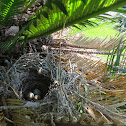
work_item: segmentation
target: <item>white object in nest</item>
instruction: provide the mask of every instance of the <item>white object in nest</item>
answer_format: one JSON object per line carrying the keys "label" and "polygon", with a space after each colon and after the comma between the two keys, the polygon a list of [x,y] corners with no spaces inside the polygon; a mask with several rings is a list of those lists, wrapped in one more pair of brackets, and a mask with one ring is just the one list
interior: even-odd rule
{"label": "white object in nest", "polygon": [[8,36],[15,36],[19,31],[19,26],[12,26],[7,30],[6,30],[5,34],[6,38]]}
{"label": "white object in nest", "polygon": [[34,98],[34,94],[31,92],[29,92],[27,98],[29,99],[27,100],[32,100]]}
{"label": "white object in nest", "polygon": [[48,50],[48,46],[44,45],[43,44],[41,48],[43,52],[44,51],[47,51]]}
{"label": "white object in nest", "polygon": [[58,87],[59,84],[59,81],[55,80],[54,81],[54,85],[55,83]]}
{"label": "white object in nest", "polygon": [[44,69],[40,68],[39,67],[38,74],[42,74],[42,70]]}
{"label": "white object in nest", "polygon": [[35,102],[36,101],[41,99],[40,95],[35,95],[34,98]]}

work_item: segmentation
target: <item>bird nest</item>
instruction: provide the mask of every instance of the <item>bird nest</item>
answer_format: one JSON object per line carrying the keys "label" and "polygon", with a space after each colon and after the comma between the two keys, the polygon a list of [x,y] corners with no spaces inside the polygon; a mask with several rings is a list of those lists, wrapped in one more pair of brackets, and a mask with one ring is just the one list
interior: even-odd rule
{"label": "bird nest", "polygon": [[[34,116],[24,117],[30,118],[31,122],[35,124],[42,123],[54,125],[60,123],[56,121],[59,120],[63,123],[62,124],[66,121],[70,123],[90,123],[95,122],[99,124],[107,123],[108,124],[113,124],[116,118],[112,117],[109,110],[102,105],[94,102],[95,101],[90,99],[94,94],[101,95],[99,92],[102,88],[92,81],[88,81],[85,77],[87,73],[86,63],[89,64],[86,59],[81,58],[76,54],[71,53],[67,54],[63,54],[59,57],[58,53],[49,53],[42,52],[44,53],[34,53],[23,55],[10,67],[6,69],[7,68],[2,67],[0,68],[1,72],[0,77],[2,81],[0,89],[0,92],[4,92],[3,94],[5,99],[11,98],[14,99],[20,99],[26,105],[16,107],[16,103],[14,104],[15,108],[12,108],[11,104],[10,107],[11,109],[28,108],[40,116]],[[39,98],[35,98],[35,91],[38,90],[39,94]],[[1,106],[0,109],[4,109]],[[21,122],[18,121],[17,124]]]}

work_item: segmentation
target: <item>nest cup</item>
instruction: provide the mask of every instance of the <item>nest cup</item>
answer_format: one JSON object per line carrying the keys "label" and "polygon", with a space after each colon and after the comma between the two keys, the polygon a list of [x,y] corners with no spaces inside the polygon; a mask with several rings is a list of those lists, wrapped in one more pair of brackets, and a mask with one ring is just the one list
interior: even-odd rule
{"label": "nest cup", "polygon": [[25,100],[29,100],[29,95],[28,97],[29,92],[33,92],[33,94],[35,90],[39,90],[40,91],[39,96],[40,94],[40,99],[43,99],[45,95],[49,92],[49,88],[52,83],[53,85],[53,80],[51,79],[52,78],[39,73],[37,70],[32,68],[32,69],[29,70],[28,74],[29,74],[27,78],[22,82],[23,88],[23,97]]}
{"label": "nest cup", "polygon": [[[55,79],[56,81],[56,75],[58,63],[54,61],[56,60],[55,59],[54,55],[45,53],[29,53],[31,54],[22,55],[10,68],[10,69],[5,72],[1,68],[1,72],[4,73],[0,76],[1,80],[4,80],[4,83],[9,83],[19,96],[19,97],[24,99],[24,100],[28,101],[27,95],[29,92],[33,92],[35,89],[39,89],[40,93],[41,92],[40,96],[42,100],[49,91],[50,91],[50,87],[54,82]],[[17,96],[13,95],[12,95],[13,98]]]}
{"label": "nest cup", "polygon": [[[21,84],[22,90],[22,96],[25,100],[29,100],[28,95],[29,91],[30,92],[34,93],[34,89],[35,91],[36,89],[40,91],[40,98],[39,100],[43,99],[49,91],[50,90],[49,88],[53,83],[56,77],[56,69],[57,64],[54,59],[53,55],[47,54],[48,55],[40,53],[39,53],[37,54],[27,54],[26,57],[25,56],[21,58],[20,59],[20,60],[25,57],[25,62],[22,65],[23,71],[26,71],[23,77],[25,79],[23,79]],[[26,69],[28,66],[28,70]]]}

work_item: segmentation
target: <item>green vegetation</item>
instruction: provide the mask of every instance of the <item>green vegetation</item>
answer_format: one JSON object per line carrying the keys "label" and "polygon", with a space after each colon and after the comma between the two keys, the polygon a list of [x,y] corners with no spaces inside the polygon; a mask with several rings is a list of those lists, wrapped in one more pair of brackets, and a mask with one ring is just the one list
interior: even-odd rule
{"label": "green vegetation", "polygon": [[[97,23],[90,20],[89,21],[90,18],[101,19],[101,20],[107,18],[107,19],[109,18],[101,15],[99,14],[104,14],[105,12],[114,10],[119,8],[126,4],[126,1],[124,0],[108,0],[110,1],[103,0],[97,1],[99,0],[71,0],[61,0],[63,1],[57,0],[48,0],[43,8],[41,8],[32,16],[31,17],[23,28],[21,29],[16,37],[10,41],[10,40],[5,42],[0,45],[0,47],[2,51],[6,51],[8,47],[12,47],[13,48],[16,43],[20,41],[22,42],[22,45],[28,41],[33,39],[42,37],[46,36],[63,28],[64,27],[75,26],[73,27],[84,26],[93,26]],[[10,4],[9,4],[3,8],[4,11],[0,11],[2,12],[0,15],[0,22],[1,20],[3,26],[8,23],[4,21],[5,17],[10,19],[17,13],[12,14],[13,10],[15,10],[16,13],[16,10],[15,8],[19,6],[12,6],[16,3],[11,0]],[[25,7],[20,13],[24,13],[24,11],[30,4],[25,1],[20,0],[19,3],[16,4],[20,6],[22,5],[23,7],[23,2],[26,2]],[[8,3],[8,1],[7,0],[1,2],[0,5],[1,6],[6,3]],[[10,15],[10,11],[8,10],[12,10],[11,13],[11,17]],[[6,13],[3,12],[7,11],[6,12]]]}
{"label": "green vegetation", "polygon": [[106,37],[107,35],[107,38],[111,38],[110,37],[115,35],[120,32],[116,31],[117,30],[113,30],[115,29],[111,26],[107,25],[105,26],[100,26],[88,29],[83,32],[84,35],[85,33],[86,37],[90,36],[91,38],[102,37]]}
{"label": "green vegetation", "polygon": [[92,27],[93,26],[88,26],[84,27],[84,26],[79,27],[80,29],[75,28],[75,27],[71,30],[69,35],[67,36],[71,36],[73,35],[81,32],[81,33],[85,34],[85,37],[89,37],[90,35],[90,38],[94,38],[98,37],[101,38],[105,38],[105,37],[109,38],[113,36],[114,36],[120,32],[116,30],[113,28],[113,27],[115,23],[116,22],[111,22],[107,21],[103,22],[105,21],[96,20],[92,19],[91,21],[93,21],[99,25],[96,25]]}

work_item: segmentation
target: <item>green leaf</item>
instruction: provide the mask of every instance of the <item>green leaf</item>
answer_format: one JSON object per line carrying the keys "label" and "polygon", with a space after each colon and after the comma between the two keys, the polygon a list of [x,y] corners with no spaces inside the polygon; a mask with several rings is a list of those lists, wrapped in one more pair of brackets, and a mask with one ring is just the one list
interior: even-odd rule
{"label": "green leaf", "polygon": [[[37,37],[42,37],[42,36],[45,36],[57,31],[57,30],[59,30],[63,28],[63,25],[66,19],[66,24],[65,24],[65,27],[71,26],[78,23],[81,23],[83,22],[83,25],[87,26],[86,25],[94,26],[94,24],[92,22],[88,21],[89,18],[96,17],[97,18],[97,16],[99,16],[99,14],[102,14],[105,13],[106,11],[110,11],[110,10],[116,9],[116,8],[123,6],[124,4],[126,4],[126,1],[122,0],[120,1],[120,0],[117,0],[118,1],[112,2],[112,0],[111,0],[111,2],[110,1],[107,3],[107,1],[106,2],[104,2],[105,0],[104,0],[101,2],[100,0],[99,3],[97,2],[97,6],[99,6],[98,9],[94,7],[94,5],[93,4],[91,4],[93,0],[87,0],[87,4],[84,4],[84,2],[80,1],[77,0],[76,2],[75,0],[71,0],[70,2],[69,0],[62,0],[62,4],[61,4],[61,2],[58,1],[58,2],[55,0],[55,3],[57,2],[57,4],[53,4],[53,10],[51,10],[49,9],[47,10],[47,7],[46,8],[43,8],[44,11],[48,14],[48,16],[49,17],[47,21],[47,16],[45,15],[46,19],[42,18],[39,17],[39,18],[37,18],[39,14],[41,15],[41,12],[38,12],[38,14],[36,15],[36,18],[34,20],[40,19],[41,24],[38,25],[38,26],[33,28],[33,27],[31,27],[32,29],[30,29],[30,31],[34,30],[34,31],[36,31],[37,33],[40,33],[38,35],[34,32],[34,34],[32,34],[30,33],[30,35],[27,34],[30,37],[28,39],[30,39],[30,38],[32,39]],[[61,10],[58,10],[59,7],[59,5],[62,5],[63,4],[64,5],[66,4],[66,6],[62,6],[64,8],[65,7],[67,11],[69,12],[69,16],[67,17],[67,20],[66,17],[64,15]],[[90,8],[94,7],[94,9],[93,10],[90,10]],[[51,2],[53,1],[53,3],[54,3],[54,0],[52,0]],[[103,5],[101,6],[101,4],[103,4],[104,3],[104,6]],[[58,2],[59,2],[60,4],[58,4]],[[102,16],[100,16],[101,18]]]}
{"label": "green leaf", "polygon": [[68,13],[63,3],[59,0],[55,1],[52,1],[64,14],[68,16]]}
{"label": "green leaf", "polygon": [[52,10],[53,10],[52,1],[48,1],[50,2],[46,2],[45,6]]}
{"label": "green leaf", "polygon": [[[48,3],[49,1],[50,3],[53,8],[53,10],[49,9],[47,6],[43,6],[45,7],[39,9],[35,15],[28,22],[23,32],[22,31],[23,36],[27,36],[27,39],[28,41],[33,39],[43,37],[52,34],[52,33],[62,29],[65,23],[65,27],[74,26],[72,25],[78,24],[83,22],[83,25],[88,26],[86,25],[94,26],[94,23],[89,21],[90,18],[96,18],[101,14],[103,14],[108,11],[114,10],[125,5],[126,5],[126,0],[87,0],[86,5],[83,0],[50,0],[46,2]],[[16,36],[18,37],[22,36],[20,35],[21,36]],[[34,24],[37,23],[37,25]],[[5,0],[1,0],[3,1]]]}
{"label": "green leaf", "polygon": [[119,40],[119,44],[116,49],[114,45],[113,51],[110,57],[110,59],[108,55],[107,61],[106,65],[108,63],[107,67],[107,71],[109,71],[111,73],[115,73],[119,70],[123,72],[125,72],[125,69],[119,67],[120,62],[123,50],[126,48],[124,45],[124,41],[122,44],[122,37],[120,41]]}
{"label": "green leaf", "polygon": [[122,13],[126,13],[126,9],[120,8],[119,8],[115,11]]}
{"label": "green leaf", "polygon": [[34,19],[33,24],[36,28],[37,26],[37,21],[35,20]]}
{"label": "green leaf", "polygon": [[44,17],[48,19],[49,17],[48,18],[48,13],[45,11],[40,12],[42,13]]}
{"label": "green leaf", "polygon": [[124,69],[118,66],[113,66],[113,68],[115,68],[125,73],[126,73],[126,69]]}
{"label": "green leaf", "polygon": [[26,0],[0,0],[0,25],[5,25],[3,26],[11,24],[9,25],[11,25],[12,20],[14,16],[22,12],[21,7],[25,5],[24,4],[28,1]]}
{"label": "green leaf", "polygon": [[83,22],[79,23],[79,25],[81,25],[85,27],[86,27],[86,24]]}
{"label": "green leaf", "polygon": [[40,19],[40,13],[37,12],[36,15],[37,18]]}
{"label": "green leaf", "polygon": [[71,25],[74,27],[80,30],[82,29],[80,28],[76,25]]}
{"label": "green leaf", "polygon": [[87,2],[87,0],[81,0],[85,5]]}
{"label": "green leaf", "polygon": [[[123,50],[123,45],[120,52],[120,48],[122,40],[123,39],[121,39],[119,44],[117,48],[117,56],[115,64],[115,66],[119,66],[119,65],[121,54]],[[123,44],[124,46],[124,43]]]}

